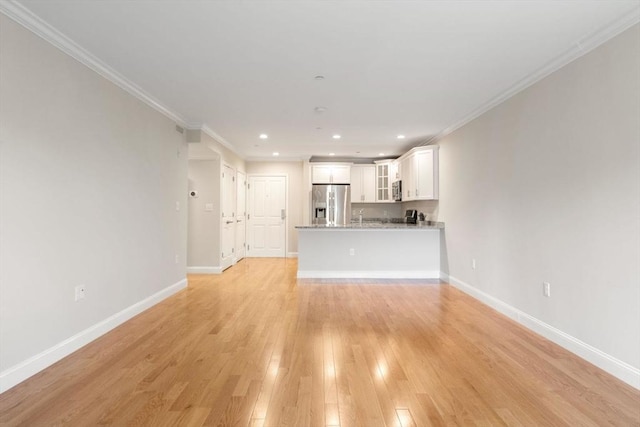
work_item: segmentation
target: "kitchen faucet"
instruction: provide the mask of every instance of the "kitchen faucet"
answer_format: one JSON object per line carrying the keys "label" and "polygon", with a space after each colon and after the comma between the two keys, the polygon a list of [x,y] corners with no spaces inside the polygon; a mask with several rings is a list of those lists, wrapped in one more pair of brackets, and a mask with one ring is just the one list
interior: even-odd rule
{"label": "kitchen faucet", "polygon": [[362,214],[363,216],[363,210],[365,209],[360,209],[359,212],[359,225],[362,225],[362,218],[363,220]]}

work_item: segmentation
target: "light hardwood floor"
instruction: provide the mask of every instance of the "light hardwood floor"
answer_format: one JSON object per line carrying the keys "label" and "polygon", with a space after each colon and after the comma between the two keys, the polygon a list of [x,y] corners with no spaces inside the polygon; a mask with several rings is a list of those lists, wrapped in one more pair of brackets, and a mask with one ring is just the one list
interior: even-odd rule
{"label": "light hardwood floor", "polygon": [[567,426],[640,425],[640,392],[527,330],[448,285],[411,281],[296,281],[296,260],[279,259],[247,259],[218,276],[189,276],[189,287],[0,396],[0,424],[32,426],[64,425],[231,426],[427,426],[432,425],[495,426]]}

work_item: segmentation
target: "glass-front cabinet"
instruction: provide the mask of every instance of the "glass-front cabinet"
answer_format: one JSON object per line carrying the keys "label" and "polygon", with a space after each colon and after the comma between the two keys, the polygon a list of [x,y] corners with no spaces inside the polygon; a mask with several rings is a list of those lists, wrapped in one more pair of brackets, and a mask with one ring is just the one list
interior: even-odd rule
{"label": "glass-front cabinet", "polygon": [[391,188],[392,178],[391,174],[392,164],[392,160],[386,160],[382,161],[376,161],[376,202],[393,202],[392,197]]}

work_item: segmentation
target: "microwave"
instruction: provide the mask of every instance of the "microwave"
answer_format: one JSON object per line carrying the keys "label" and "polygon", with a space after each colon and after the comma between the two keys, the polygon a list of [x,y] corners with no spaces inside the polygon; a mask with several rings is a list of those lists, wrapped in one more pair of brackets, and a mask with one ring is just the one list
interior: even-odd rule
{"label": "microwave", "polygon": [[402,199],[402,185],[400,180],[392,183],[392,199],[395,201],[401,201]]}

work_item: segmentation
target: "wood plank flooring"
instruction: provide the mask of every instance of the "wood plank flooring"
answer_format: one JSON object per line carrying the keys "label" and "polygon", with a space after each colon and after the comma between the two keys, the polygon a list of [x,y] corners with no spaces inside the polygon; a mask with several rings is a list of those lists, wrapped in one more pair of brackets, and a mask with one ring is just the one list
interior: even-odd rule
{"label": "wood plank flooring", "polygon": [[640,426],[640,392],[527,330],[448,285],[411,281],[296,281],[296,260],[278,259],[247,259],[218,276],[189,276],[189,287],[0,396],[0,426],[98,425],[169,426],[563,426]]}

